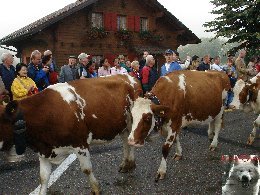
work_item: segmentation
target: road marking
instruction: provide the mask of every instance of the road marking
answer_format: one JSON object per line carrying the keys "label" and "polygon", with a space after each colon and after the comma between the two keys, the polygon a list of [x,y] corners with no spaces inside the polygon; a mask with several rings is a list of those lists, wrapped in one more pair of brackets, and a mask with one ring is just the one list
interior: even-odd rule
{"label": "road marking", "polygon": [[[58,180],[58,179],[67,169],[72,162],[77,158],[76,154],[72,154],[68,156],[59,166],[55,171],[54,170],[50,176],[50,179],[48,184],[48,188],[54,183]],[[39,194],[41,185],[39,185],[34,191],[29,194],[30,195],[34,195]]]}

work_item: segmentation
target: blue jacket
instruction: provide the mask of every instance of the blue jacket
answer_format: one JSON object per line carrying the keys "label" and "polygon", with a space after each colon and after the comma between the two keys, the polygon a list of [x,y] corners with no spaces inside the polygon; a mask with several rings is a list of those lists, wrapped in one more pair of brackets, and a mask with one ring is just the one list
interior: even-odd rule
{"label": "blue jacket", "polygon": [[50,85],[48,75],[46,72],[41,69],[40,72],[39,70],[35,78],[35,82],[39,90],[40,91],[41,91],[46,88]]}
{"label": "blue jacket", "polygon": [[167,72],[165,64],[161,67],[161,76],[165,76],[167,74],[176,70],[182,70],[181,65],[180,67],[179,63],[175,62],[172,62],[170,65],[170,66]]}
{"label": "blue jacket", "polygon": [[10,70],[7,69],[5,65],[1,64],[0,67],[0,75],[2,78],[2,80],[5,86],[6,90],[8,90],[11,95],[11,87],[12,83],[16,76],[15,75],[15,68],[12,64],[10,67]]}
{"label": "blue jacket", "polygon": [[34,82],[35,80],[35,78],[37,74],[42,67],[41,63],[40,65],[39,63],[38,68],[35,67],[33,63],[29,63],[28,66],[28,77],[30,77]]}

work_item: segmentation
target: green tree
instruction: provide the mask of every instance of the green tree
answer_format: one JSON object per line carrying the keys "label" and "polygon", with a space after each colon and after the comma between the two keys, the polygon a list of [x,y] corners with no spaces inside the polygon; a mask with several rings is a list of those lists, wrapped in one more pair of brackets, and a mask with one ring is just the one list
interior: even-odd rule
{"label": "green tree", "polygon": [[240,49],[245,48],[250,51],[256,54],[259,54],[260,36],[260,0],[211,0],[210,2],[215,6],[211,12],[212,14],[216,14],[217,16],[215,20],[205,23],[203,26],[209,28],[205,31],[210,32],[215,32],[216,34],[214,38],[223,37],[229,38],[225,43],[239,43],[239,45],[231,49],[231,52],[235,52]]}

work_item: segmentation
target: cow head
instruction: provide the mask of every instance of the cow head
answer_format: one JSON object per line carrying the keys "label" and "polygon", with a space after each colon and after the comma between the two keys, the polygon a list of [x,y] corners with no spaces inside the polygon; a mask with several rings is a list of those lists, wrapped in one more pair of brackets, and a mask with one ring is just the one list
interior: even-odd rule
{"label": "cow head", "polygon": [[238,80],[233,90],[234,93],[234,97],[232,103],[231,101],[230,107],[236,109],[242,109],[247,112],[251,111],[252,110],[252,106],[250,104],[251,102],[256,100],[258,95],[257,83],[246,83],[241,79],[239,80]]}
{"label": "cow head", "polygon": [[145,138],[149,135],[154,128],[155,126],[155,116],[160,117],[164,119],[168,117],[170,109],[166,106],[158,105],[153,104],[151,100],[146,98],[138,98],[134,103],[131,113],[133,118],[133,120],[131,132],[128,138],[128,142],[130,145],[139,146],[143,146]]}
{"label": "cow head", "polygon": [[13,141],[14,137],[13,132],[13,124],[12,126],[13,121],[17,114],[17,111],[18,105],[16,101],[13,101],[11,102],[5,106],[0,105],[0,150],[9,150],[13,145]]}

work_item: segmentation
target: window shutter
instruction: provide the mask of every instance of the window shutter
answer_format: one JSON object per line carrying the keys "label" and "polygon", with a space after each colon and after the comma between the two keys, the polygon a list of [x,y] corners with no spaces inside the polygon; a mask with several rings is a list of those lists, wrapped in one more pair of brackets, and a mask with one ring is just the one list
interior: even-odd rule
{"label": "window shutter", "polygon": [[112,30],[111,25],[111,13],[104,13],[104,24],[105,30],[111,31]]}
{"label": "window shutter", "polygon": [[134,22],[135,20],[134,24],[135,28],[134,27],[135,32],[140,32],[140,16],[135,16],[135,18]]}
{"label": "window shutter", "polygon": [[112,22],[111,29],[113,31],[117,31],[117,14],[116,13],[112,13],[111,16],[111,24]]}
{"label": "window shutter", "polygon": [[133,31],[135,31],[135,17],[133,16],[128,16],[127,19],[128,30]]}

